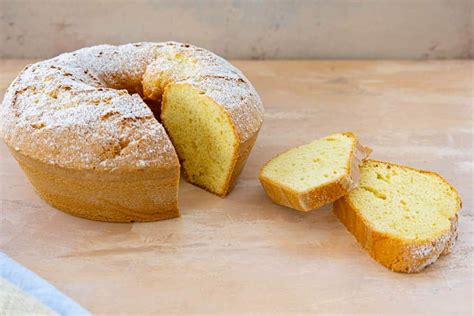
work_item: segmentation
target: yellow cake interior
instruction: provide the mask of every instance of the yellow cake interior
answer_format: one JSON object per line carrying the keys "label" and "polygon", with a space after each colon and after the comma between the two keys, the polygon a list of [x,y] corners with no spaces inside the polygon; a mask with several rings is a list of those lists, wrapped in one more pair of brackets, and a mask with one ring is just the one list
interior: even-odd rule
{"label": "yellow cake interior", "polygon": [[188,181],[219,195],[224,195],[229,182],[230,174],[235,164],[239,140],[231,120],[223,108],[211,99],[190,85],[182,84],[168,85],[164,94],[161,115],[162,122],[168,132],[182,164]]}
{"label": "yellow cake interior", "polygon": [[410,240],[417,239],[424,240],[432,238],[434,234],[450,229],[450,220],[455,214],[459,207],[458,195],[442,178],[432,173],[422,172],[416,170],[387,163],[368,160],[361,167],[361,176],[359,187],[349,193],[350,200],[368,222],[378,231],[387,233],[401,238]]}
{"label": "yellow cake interior", "polygon": [[328,182],[333,181],[347,174],[351,157],[351,153],[355,140],[354,138],[346,134],[341,133],[332,135],[292,149],[272,159],[263,169],[261,175],[280,185],[296,191],[304,191],[321,185]]}

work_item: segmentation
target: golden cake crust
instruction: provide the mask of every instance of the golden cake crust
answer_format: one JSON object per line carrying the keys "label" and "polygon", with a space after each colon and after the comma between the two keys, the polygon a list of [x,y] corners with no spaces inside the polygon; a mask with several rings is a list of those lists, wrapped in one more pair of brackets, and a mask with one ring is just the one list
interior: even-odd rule
{"label": "golden cake crust", "polygon": [[[450,228],[431,239],[418,241],[406,240],[381,232],[376,229],[366,220],[358,209],[352,203],[350,197],[347,195],[334,202],[333,210],[335,214],[348,230],[368,253],[372,257],[381,264],[393,271],[410,273],[419,272],[429,265],[433,263],[442,255],[449,254],[454,246],[457,239],[458,215],[457,211],[454,217],[450,218]],[[430,171],[419,170],[415,168],[374,160],[369,161],[382,163],[413,170],[438,177],[450,187],[457,195],[458,206],[460,210],[462,204],[461,199],[455,188],[450,185],[445,179],[438,174]]]}
{"label": "golden cake crust", "polygon": [[[45,176],[50,171],[60,168],[66,172],[62,176],[75,171],[97,177],[97,183],[102,183],[102,191],[109,188],[101,181],[106,174],[137,176],[152,182],[146,173],[167,174],[166,190],[170,203],[157,200],[150,207],[171,214],[164,217],[178,216],[177,199],[177,186],[179,178],[179,161],[174,148],[162,124],[158,122],[148,104],[158,113],[163,91],[172,84],[189,84],[208,96],[225,109],[234,126],[240,142],[232,179],[235,179],[246,159],[245,153],[254,142],[263,120],[263,109],[261,101],[254,88],[241,72],[222,58],[204,49],[187,44],[168,42],[163,43],[137,43],[118,46],[102,45],[82,49],[25,67],[7,90],[0,111],[0,135],[18,160],[30,179],[45,200],[63,210],[77,213],[74,209],[89,209],[78,216],[115,221],[154,220],[160,216],[132,216],[133,212],[139,213],[139,209],[130,209],[128,216],[106,215],[115,209],[113,195],[120,201],[117,191],[109,192],[110,208],[97,215],[94,210],[95,204],[81,206],[58,202],[59,196],[41,194],[47,189],[44,181],[34,181],[35,177]],[[132,198],[143,200],[149,199],[149,194],[137,189]],[[57,186],[65,185],[65,181],[58,181]],[[154,185],[164,185],[162,179]],[[229,181],[227,193],[234,181]],[[174,211],[169,211],[169,205],[174,205]]]}

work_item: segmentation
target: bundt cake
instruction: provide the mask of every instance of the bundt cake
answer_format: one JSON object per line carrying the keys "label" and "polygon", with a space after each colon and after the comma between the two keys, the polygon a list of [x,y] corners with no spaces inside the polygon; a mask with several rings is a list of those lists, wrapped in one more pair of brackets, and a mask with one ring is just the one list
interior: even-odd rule
{"label": "bundt cake", "polygon": [[96,220],[123,222],[159,220],[179,216],[177,201],[180,161],[188,181],[220,196],[225,196],[232,188],[245,163],[263,121],[263,108],[260,98],[247,78],[227,61],[204,49],[176,42],[160,43],[138,43],[119,46],[103,45],[86,48],[27,66],[8,88],[0,112],[0,134],[41,197],[52,205],[70,214]]}

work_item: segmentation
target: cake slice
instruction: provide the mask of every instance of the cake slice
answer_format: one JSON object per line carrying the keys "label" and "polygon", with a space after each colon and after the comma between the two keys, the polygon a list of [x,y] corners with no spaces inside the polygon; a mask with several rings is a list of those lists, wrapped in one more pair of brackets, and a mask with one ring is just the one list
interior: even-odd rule
{"label": "cake slice", "polygon": [[265,191],[275,203],[302,211],[308,211],[334,201],[346,194],[357,185],[359,177],[359,164],[367,157],[371,150],[360,145],[354,134],[349,132],[335,134],[289,150],[277,156],[268,162],[262,169],[260,173],[260,181]]}
{"label": "cake slice", "polygon": [[379,161],[367,160],[361,166],[361,177],[358,187],[334,203],[334,211],[336,215],[374,259],[391,270],[399,272],[418,272],[435,261],[440,256],[450,252],[457,238],[457,224],[458,212],[461,207],[461,199],[456,190],[443,178],[435,173]]}

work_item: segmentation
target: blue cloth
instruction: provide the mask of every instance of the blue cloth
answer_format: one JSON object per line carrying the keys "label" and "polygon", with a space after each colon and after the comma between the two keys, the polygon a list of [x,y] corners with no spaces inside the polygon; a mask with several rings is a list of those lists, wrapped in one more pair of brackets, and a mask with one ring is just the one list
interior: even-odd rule
{"label": "blue cloth", "polygon": [[61,315],[81,316],[89,315],[91,314],[78,304],[62,293],[53,286],[37,275],[12,259],[6,255],[0,252],[0,277],[15,285],[18,288],[32,296],[47,307]]}

